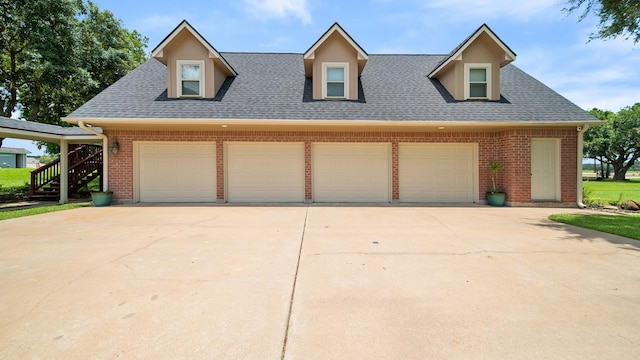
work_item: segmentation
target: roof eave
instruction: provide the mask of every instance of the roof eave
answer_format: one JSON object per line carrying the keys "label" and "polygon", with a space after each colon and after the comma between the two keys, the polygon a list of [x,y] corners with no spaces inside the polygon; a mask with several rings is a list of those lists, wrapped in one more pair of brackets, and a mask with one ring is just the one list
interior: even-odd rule
{"label": "roof eave", "polygon": [[333,126],[374,126],[403,127],[407,126],[450,127],[483,127],[487,128],[506,127],[560,127],[589,125],[594,126],[600,125],[601,121],[587,121],[581,120],[559,121],[459,121],[437,120],[346,120],[324,119],[280,119],[276,120],[270,119],[243,119],[185,118],[63,118],[63,120],[73,124],[82,121],[88,124],[105,128],[115,125],[119,126],[138,125],[218,125],[225,129],[233,125],[280,126],[316,126],[320,125]]}
{"label": "roof eave", "polygon": [[58,143],[62,140],[65,140],[69,142],[90,142],[92,141],[97,142],[101,140],[97,136],[89,134],[85,135],[65,135],[46,133],[28,130],[14,129],[0,128],[0,137],[12,138],[38,141]]}

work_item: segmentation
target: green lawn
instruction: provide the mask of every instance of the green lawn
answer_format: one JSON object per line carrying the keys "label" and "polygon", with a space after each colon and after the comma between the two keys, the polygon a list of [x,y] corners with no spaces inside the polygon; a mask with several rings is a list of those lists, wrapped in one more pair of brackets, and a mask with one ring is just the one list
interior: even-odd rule
{"label": "green lawn", "polygon": [[0,168],[0,188],[5,187],[3,188],[19,187],[24,185],[30,183],[30,174],[33,169],[29,168]]}
{"label": "green lawn", "polygon": [[28,216],[52,212],[59,211],[67,210],[84,207],[91,205],[91,202],[84,202],[82,203],[76,203],[60,205],[43,206],[30,208],[26,209],[20,209],[0,211],[0,220],[3,220]]}
{"label": "green lawn", "polygon": [[632,179],[625,181],[614,181],[610,180],[600,181],[583,181],[583,187],[586,201],[590,203],[602,205],[617,205],[620,201],[633,200],[640,202],[640,179]]}
{"label": "green lawn", "polygon": [[549,219],[559,222],[580,227],[591,229],[621,236],[633,239],[640,240],[640,216],[630,215],[596,215],[574,214],[557,214],[549,216]]}

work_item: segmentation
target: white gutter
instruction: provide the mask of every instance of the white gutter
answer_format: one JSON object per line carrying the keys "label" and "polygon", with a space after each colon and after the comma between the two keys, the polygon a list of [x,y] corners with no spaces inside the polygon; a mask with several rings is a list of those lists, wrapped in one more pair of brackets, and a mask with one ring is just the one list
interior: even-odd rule
{"label": "white gutter", "polygon": [[583,163],[582,165],[583,157],[583,136],[585,131],[589,128],[589,124],[586,124],[577,128],[578,133],[577,154],[577,168],[578,172],[577,181],[577,206],[580,208],[588,208],[583,202],[583,188],[582,181]]}
{"label": "white gutter", "polygon": [[273,126],[352,126],[409,127],[426,127],[433,128],[443,127],[443,129],[451,130],[460,127],[502,128],[517,127],[528,127],[532,128],[543,127],[563,127],[584,126],[585,121],[548,122],[507,121],[503,122],[477,121],[441,121],[403,120],[399,121],[393,120],[330,120],[326,119],[306,120],[238,119],[179,118],[84,118],[80,120],[76,118],[61,118],[65,121],[73,124],[87,121],[103,128],[114,125],[124,125],[128,126],[137,125],[178,125],[183,126],[188,125],[219,126],[224,125],[228,126],[228,130],[232,130],[235,125],[245,126],[250,125]]}
{"label": "white gutter", "polygon": [[82,121],[78,121],[78,126],[83,129],[93,134],[94,134],[102,139],[103,155],[103,173],[102,178],[103,184],[103,191],[107,191],[109,187],[108,182],[108,137],[105,135],[96,131],[89,127]]}

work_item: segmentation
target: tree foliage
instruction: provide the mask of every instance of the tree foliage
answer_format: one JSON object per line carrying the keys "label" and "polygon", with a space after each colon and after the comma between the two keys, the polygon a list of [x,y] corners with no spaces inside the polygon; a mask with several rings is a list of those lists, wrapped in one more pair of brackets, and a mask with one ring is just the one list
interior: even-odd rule
{"label": "tree foliage", "polygon": [[0,0],[0,115],[9,117],[17,111],[24,120],[54,124],[61,124],[60,118],[65,116],[144,61],[147,38],[143,37],[136,31],[130,31],[124,28],[122,22],[109,11],[101,10],[89,0]]}
{"label": "tree foliage", "polygon": [[618,113],[594,108],[589,112],[594,116],[605,121],[602,125],[586,130],[584,137],[584,150],[585,156],[596,159],[605,164],[611,165],[614,170],[614,180],[624,180],[627,172],[635,163],[640,157],[640,102],[634,105],[623,108]]}
{"label": "tree foliage", "polygon": [[564,11],[571,13],[582,8],[582,13],[580,17],[580,21],[584,20],[590,12],[599,17],[599,23],[597,27],[597,32],[590,34],[590,40],[597,39],[608,39],[622,36],[626,39],[633,39],[634,43],[640,42],[640,1],[636,0],[567,0],[569,5]]}

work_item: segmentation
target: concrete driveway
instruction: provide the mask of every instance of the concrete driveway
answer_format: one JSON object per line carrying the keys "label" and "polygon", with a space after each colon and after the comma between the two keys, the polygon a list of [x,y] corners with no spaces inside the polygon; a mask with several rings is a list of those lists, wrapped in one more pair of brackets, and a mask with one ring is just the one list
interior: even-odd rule
{"label": "concrete driveway", "polygon": [[385,359],[554,358],[628,359],[640,357],[640,242],[554,223],[546,219],[551,213],[580,211],[573,209],[497,208],[483,207],[323,206],[133,206],[79,209],[0,222],[0,359]]}

